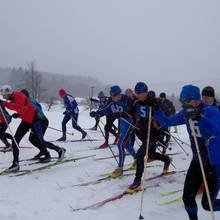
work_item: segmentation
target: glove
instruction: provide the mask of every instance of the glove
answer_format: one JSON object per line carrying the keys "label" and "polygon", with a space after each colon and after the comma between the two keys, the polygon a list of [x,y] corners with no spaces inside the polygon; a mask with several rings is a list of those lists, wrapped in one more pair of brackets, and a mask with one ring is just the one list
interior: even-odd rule
{"label": "glove", "polygon": [[64,110],[63,115],[66,115],[67,113],[67,111],[65,111]]}
{"label": "glove", "polygon": [[185,111],[185,115],[187,119],[189,119],[196,120],[196,121],[200,120],[202,116],[201,111],[199,108],[190,106],[184,106]]}
{"label": "glove", "polygon": [[11,115],[11,119],[12,118],[16,119],[19,118],[19,115],[16,113],[15,113]]}
{"label": "glove", "polygon": [[0,99],[0,105],[2,106],[4,102],[4,101]]}
{"label": "glove", "polygon": [[97,112],[93,111],[91,112],[90,113],[90,117],[94,118],[98,116],[99,116]]}

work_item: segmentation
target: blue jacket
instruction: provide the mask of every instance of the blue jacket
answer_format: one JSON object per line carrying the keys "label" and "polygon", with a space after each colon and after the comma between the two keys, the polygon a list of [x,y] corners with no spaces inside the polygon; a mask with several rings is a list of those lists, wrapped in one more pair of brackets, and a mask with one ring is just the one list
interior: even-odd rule
{"label": "blue jacket", "polygon": [[79,112],[78,105],[74,97],[68,94],[63,98],[64,100],[64,105],[66,109],[65,115],[66,114],[70,114],[72,116],[76,116]]}
{"label": "blue jacket", "polygon": [[42,107],[40,104],[41,103],[39,103],[32,97],[28,98],[30,99],[31,103],[34,107],[39,118],[43,119],[47,118],[46,117],[43,112]]}
{"label": "blue jacket", "polygon": [[130,113],[132,109],[133,104],[133,100],[129,97],[126,95],[122,95],[122,96],[121,100],[117,101],[118,102],[113,102],[110,97],[109,103],[103,108],[98,110],[97,113],[100,116],[106,115],[109,116],[114,116],[114,114],[119,112]]}
{"label": "blue jacket", "polygon": [[[202,117],[199,121],[195,121],[195,127],[197,135],[197,138],[199,145],[201,156],[204,164],[209,165],[207,164],[215,165],[220,164],[220,112],[217,108],[203,104],[200,104],[199,107],[202,113]],[[192,137],[191,131],[188,120],[185,116],[185,111],[183,110],[176,114],[169,117],[165,116],[165,115],[160,109],[155,112],[156,118],[159,123],[161,127],[167,127],[181,125],[186,124],[189,135],[191,142],[191,146],[193,154],[193,159],[198,160],[197,153],[194,141]]]}

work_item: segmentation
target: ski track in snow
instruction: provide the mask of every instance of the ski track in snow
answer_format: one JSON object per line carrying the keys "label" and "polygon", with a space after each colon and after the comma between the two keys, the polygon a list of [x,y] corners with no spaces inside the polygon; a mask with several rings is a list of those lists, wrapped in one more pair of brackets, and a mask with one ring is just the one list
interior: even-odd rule
{"label": "ski track in snow", "polygon": [[[50,169],[19,177],[0,176],[0,220],[58,220],[62,219],[69,220],[75,219],[80,220],[101,220],[106,219],[125,220],[133,220],[138,219],[141,193],[133,195],[128,195],[119,200],[115,201],[97,209],[73,212],[71,208],[79,208],[87,206],[103,200],[123,192],[126,187],[133,182],[134,175],[118,179],[102,182],[98,184],[80,187],[72,187],[72,185],[78,184],[98,179],[100,175],[111,171],[116,167],[116,163],[114,159],[94,161],[95,158],[106,157],[111,156],[109,149],[99,150],[88,150],[100,145],[103,141],[97,141],[93,143],[89,142],[73,143],[74,142],[60,143],[56,142],[57,145],[64,147],[67,149],[66,157],[76,157],[96,154],[94,158],[90,158],[85,159],[53,167]],[[184,220],[188,219],[182,202],[165,206],[158,205],[181,196],[182,192],[167,196],[162,197],[159,193],[165,193],[170,191],[182,189],[185,177],[185,173],[180,173],[174,175],[151,181],[145,183],[145,186],[157,185],[155,187],[151,187],[144,192],[144,201],[143,216],[147,219],[156,220],[160,219],[167,220]],[[61,129],[62,114],[63,110],[60,106],[54,106],[50,112],[44,111],[49,119],[51,127]],[[188,168],[191,156],[188,157],[184,154],[173,156],[173,162],[178,170],[183,170]],[[91,128],[94,124],[94,120],[90,118],[88,112],[80,108],[79,124],[84,128]],[[11,153],[0,153],[0,170],[2,171],[10,165],[12,158]],[[37,153],[37,149],[20,149],[20,159],[31,158]],[[198,197],[199,215],[199,220],[204,220],[211,219],[210,214],[202,209],[200,203],[201,198]],[[48,129],[46,135],[46,140],[55,140],[61,136],[61,133]],[[147,176],[150,177],[162,173],[162,167],[147,168]],[[179,137],[187,142],[188,136],[185,127],[178,127]],[[88,131],[91,138],[99,139],[103,139],[101,132]],[[68,135],[69,140],[79,139],[81,136],[78,132],[74,131],[74,136]],[[13,121],[10,125],[15,132],[20,119],[14,120]],[[31,146],[26,135],[20,145],[23,146]],[[182,151],[176,144],[172,144],[172,149],[171,153]],[[44,165],[23,166],[24,162],[21,165],[21,169],[27,169],[39,167]],[[125,164],[129,164],[133,160],[127,155]],[[70,121],[67,127],[69,132],[72,133]],[[188,146],[183,145],[187,152],[192,152]],[[163,164],[160,162],[152,162],[150,165]],[[57,156],[56,152],[50,151],[52,156]],[[220,213],[216,213],[216,219],[220,219]],[[117,148],[112,149],[117,153]],[[171,166],[170,170],[174,170]]]}

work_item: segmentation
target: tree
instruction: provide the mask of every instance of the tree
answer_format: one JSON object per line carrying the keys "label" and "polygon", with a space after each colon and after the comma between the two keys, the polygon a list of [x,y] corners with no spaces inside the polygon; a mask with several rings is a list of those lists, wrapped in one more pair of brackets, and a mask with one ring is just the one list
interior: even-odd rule
{"label": "tree", "polygon": [[23,77],[23,79],[25,88],[29,91],[33,98],[39,100],[40,102],[41,96],[41,90],[42,74],[36,71],[35,69],[35,65],[34,61],[32,61],[27,64],[27,69],[25,69],[24,79]]}

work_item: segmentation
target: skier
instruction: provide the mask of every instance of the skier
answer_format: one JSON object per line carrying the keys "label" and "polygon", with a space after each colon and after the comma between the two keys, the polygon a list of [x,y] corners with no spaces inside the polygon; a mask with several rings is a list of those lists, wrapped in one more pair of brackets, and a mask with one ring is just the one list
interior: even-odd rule
{"label": "skier", "polygon": [[127,88],[125,91],[125,95],[129,96],[130,98],[135,99],[135,95],[132,89],[131,88]]}
{"label": "skier", "polygon": [[[199,149],[203,163],[206,177],[214,211],[220,210],[220,200],[216,200],[220,185],[219,181],[220,175],[220,153],[219,149],[220,141],[220,112],[215,107],[204,105],[201,101],[200,91],[199,88],[193,85],[187,85],[182,88],[180,99],[183,105],[183,109],[178,113],[172,116],[168,117],[159,109],[156,110],[156,117],[160,124],[162,126],[166,127],[186,124],[190,139],[193,156],[189,169],[188,169],[184,185],[183,197],[183,201],[190,220],[198,220],[197,211],[198,210],[195,198],[203,182],[202,174],[194,141],[192,135],[188,120],[192,119],[196,129],[198,144],[199,142]],[[204,209],[210,211],[206,192],[203,192],[202,205]],[[157,104],[155,107],[158,108]]]}
{"label": "skier", "polygon": [[[36,136],[41,140],[42,146],[42,150],[44,149],[46,155],[46,148],[44,147],[44,143],[41,138],[39,120],[37,116],[36,111],[34,107],[31,103],[29,99],[22,93],[17,91],[12,91],[11,87],[7,85],[5,85],[1,87],[1,94],[6,101],[0,101],[1,106],[5,107],[9,109],[17,112],[21,120],[22,120],[16,131],[14,138],[12,142],[13,154],[13,162],[11,166],[7,169],[6,168],[5,172],[15,172],[19,170],[19,150],[18,146],[20,142],[25,135],[29,130]],[[63,154],[63,149],[60,148],[59,156],[62,160]]]}
{"label": "skier", "polygon": [[[143,82],[138,82],[135,87],[135,91],[137,99],[133,107],[132,112],[133,115],[137,115],[136,122],[136,136],[140,139],[142,143],[140,147],[137,152],[136,159],[137,157],[137,166],[135,178],[133,182],[128,188],[125,193],[133,193],[142,190],[141,185],[141,180],[144,169],[144,158],[146,154],[147,133],[148,129],[149,112],[149,108],[151,105],[151,100],[154,99],[154,93],[150,91],[150,97],[148,93],[148,88],[146,84]],[[161,153],[156,152],[157,143],[159,131],[155,121],[151,121],[150,138],[150,143],[148,155],[149,155],[149,159],[159,160],[164,162],[163,174],[164,173],[165,175],[168,171],[169,166],[171,162],[171,158],[165,155],[159,154]]]}
{"label": "skier", "polygon": [[58,154],[59,158],[63,158],[66,151],[65,149],[54,145],[53,143],[49,142],[48,142],[43,139],[46,131],[48,127],[49,123],[49,121],[43,112],[42,107],[34,98],[30,96],[28,91],[25,89],[21,90],[21,92],[30,100],[36,111],[37,116],[39,124],[38,127],[38,134],[41,134],[37,136],[36,136],[34,132],[31,132],[29,137],[29,141],[36,147],[41,151],[36,155],[35,155],[33,159],[35,160],[40,159],[49,160],[51,157],[48,151],[45,151],[45,148],[51,149],[56,151]]}
{"label": "skier", "polygon": [[72,127],[78,131],[81,132],[82,136],[82,140],[85,139],[85,138],[87,134],[78,124],[78,116],[79,112],[78,105],[74,97],[66,93],[65,89],[61,88],[60,90],[59,88],[59,94],[62,99],[63,99],[64,103],[64,105],[66,109],[64,113],[63,112],[64,116],[62,123],[62,130],[63,134],[62,137],[57,140],[58,141],[66,141],[66,125],[71,118],[72,120]]}
{"label": "skier", "polygon": [[[161,104],[161,109],[165,114],[165,115],[169,116],[175,114],[176,112],[176,110],[172,102],[168,99],[167,100],[166,93],[162,92],[161,92],[159,96],[159,97]],[[168,147],[169,142],[171,137],[170,134],[170,129],[168,128],[162,128],[161,131],[161,142]],[[175,126],[175,131],[177,131],[177,129]],[[164,147],[164,149],[164,154],[166,151]]]}
{"label": "skier", "polygon": [[132,145],[131,146],[130,132],[131,124],[133,120],[130,114],[129,114],[131,110],[133,104],[133,100],[127,96],[122,94],[122,92],[121,88],[117,85],[110,87],[110,93],[112,102],[107,105],[106,107],[95,112],[91,112],[90,115],[92,117],[102,116],[105,115],[112,116],[118,118],[119,118],[120,133],[118,143],[117,142],[119,153],[119,161],[118,168],[110,174],[110,177],[115,178],[120,177],[123,173],[123,168],[125,156],[124,148],[127,148],[126,149],[133,158],[135,161],[136,157],[136,154],[134,149]]}
{"label": "skier", "polygon": [[[102,109],[107,103],[109,98],[105,96],[104,92],[102,91],[101,90],[98,94],[98,100],[93,98],[90,98],[90,101],[98,105],[98,109]],[[92,130],[96,131],[98,127],[100,121],[100,117],[96,117],[95,119],[96,123],[90,130]]]}
{"label": "skier", "polygon": [[11,145],[8,141],[8,139],[12,140],[13,139],[11,135],[7,133],[6,134],[7,127],[8,129],[8,125],[11,121],[11,117],[7,111],[6,111],[5,107],[2,107],[2,111],[0,111],[0,139],[5,145],[4,149],[1,151],[4,152],[11,151],[12,150],[12,146]]}
{"label": "skier", "polygon": [[206,105],[211,105],[217,107],[220,111],[220,103],[218,103],[215,97],[215,91],[213,87],[209,86],[205,87],[202,91],[202,99],[203,103],[208,104]]}

